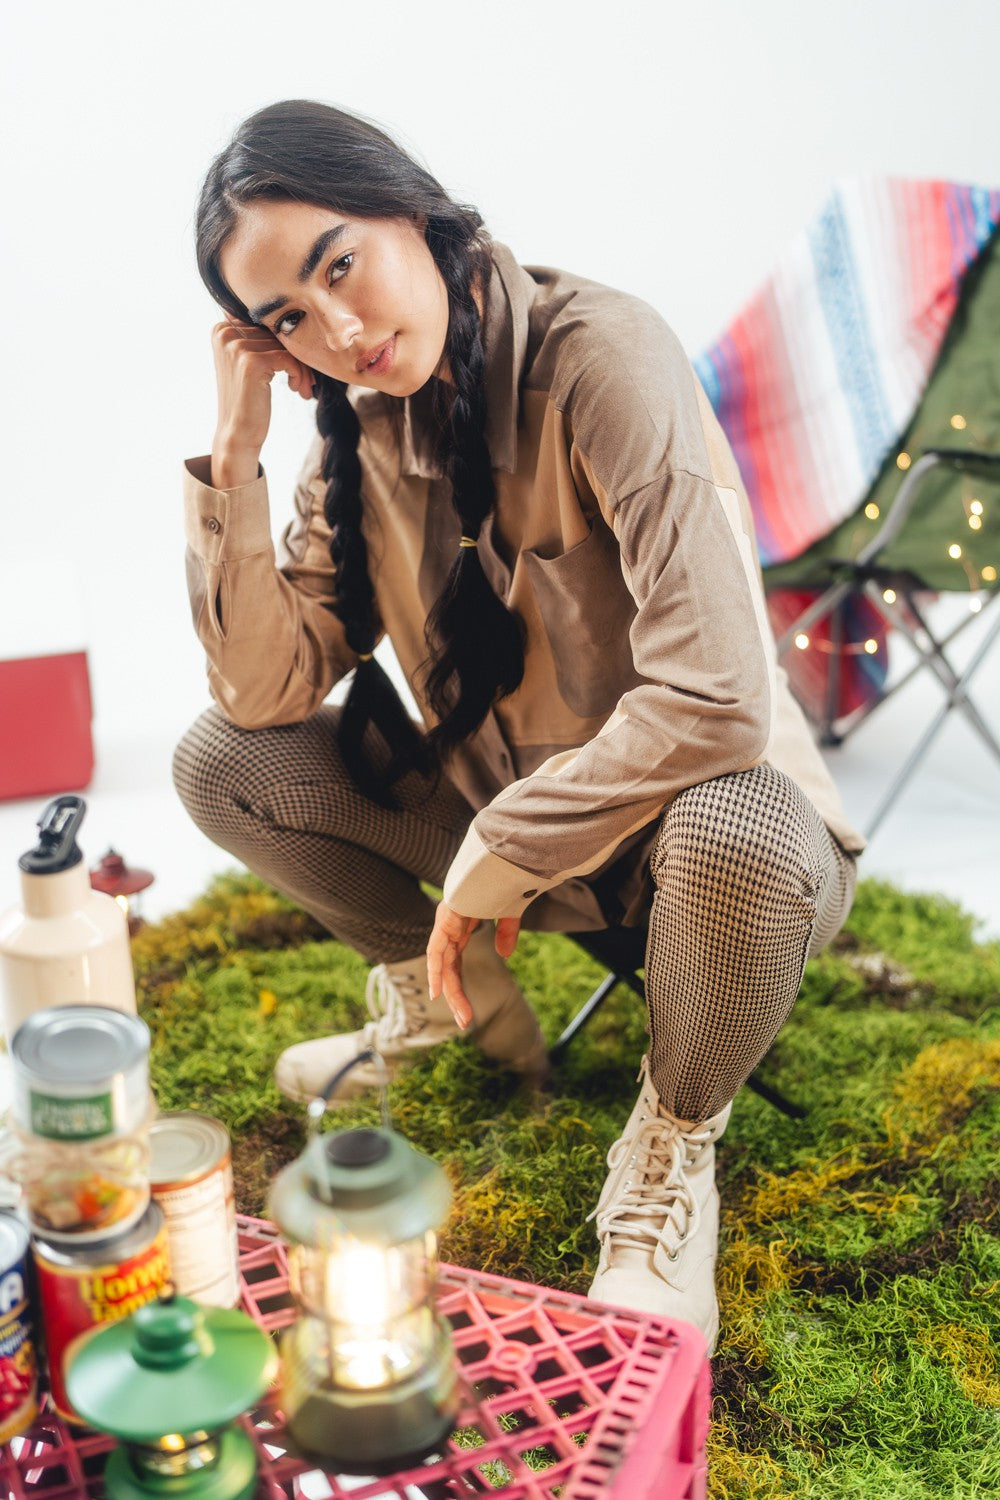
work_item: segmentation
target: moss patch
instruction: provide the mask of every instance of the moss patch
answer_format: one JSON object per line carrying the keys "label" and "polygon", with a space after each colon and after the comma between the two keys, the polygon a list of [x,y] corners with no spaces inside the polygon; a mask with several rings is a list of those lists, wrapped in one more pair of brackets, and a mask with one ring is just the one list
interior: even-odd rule
{"label": "moss patch", "polygon": [[[1000,944],[977,944],[973,920],[950,903],[865,881],[846,932],[808,968],[799,1003],[762,1068],[767,1080],[808,1107],[805,1121],[789,1120],[745,1089],[718,1154],[724,1223],[718,1276],[724,1328],[715,1362],[710,1495],[742,1500],[784,1495],[819,1500],[930,1500],[1000,1492]],[[221,877],[193,907],[141,932],[132,944],[143,1015],[151,1027],[153,1084],[161,1106],[202,1109],[222,1119],[232,1132],[240,1210],[263,1214],[269,1181],[304,1143],[304,1112],[280,1099],[270,1077],[276,1056],[297,1039],[363,1025],[366,965],[251,877]],[[416,1063],[390,1091],[394,1123],[416,1145],[443,1162],[456,1190],[442,1254],[453,1262],[579,1292],[586,1291],[597,1258],[591,1212],[603,1180],[605,1158],[631,1107],[645,1036],[641,1006],[620,989],[575,1041],[550,1094],[534,1097],[484,1062],[472,1043],[455,1041]],[[525,934],[513,966],[553,1040],[602,976],[601,969],[564,937]],[[375,1100],[344,1108],[344,1124],[377,1120]]]}

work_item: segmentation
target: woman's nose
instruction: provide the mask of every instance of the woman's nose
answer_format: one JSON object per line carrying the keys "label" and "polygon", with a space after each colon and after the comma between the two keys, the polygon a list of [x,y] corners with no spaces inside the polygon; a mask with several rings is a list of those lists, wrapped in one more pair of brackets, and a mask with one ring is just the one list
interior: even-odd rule
{"label": "woman's nose", "polygon": [[355,341],[359,339],[363,331],[363,322],[351,310],[328,307],[324,310],[323,324],[324,336],[327,347],[333,352],[338,353],[346,352]]}

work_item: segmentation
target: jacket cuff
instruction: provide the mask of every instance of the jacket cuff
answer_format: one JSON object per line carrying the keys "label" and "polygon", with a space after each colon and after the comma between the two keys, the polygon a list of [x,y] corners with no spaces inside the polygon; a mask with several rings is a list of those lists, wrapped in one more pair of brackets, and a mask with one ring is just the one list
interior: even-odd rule
{"label": "jacket cuff", "polygon": [[214,489],[209,482],[211,469],[210,455],[186,461],[184,477],[184,519],[186,540],[189,547],[208,563],[219,563],[271,551],[272,545],[267,486],[263,471],[251,483],[226,490]]}
{"label": "jacket cuff", "polygon": [[520,917],[534,899],[560,882],[564,877],[548,880],[534,875],[492,853],[481,839],[473,822],[469,828],[447,874],[443,892],[445,902],[462,916],[494,920],[504,917]]}

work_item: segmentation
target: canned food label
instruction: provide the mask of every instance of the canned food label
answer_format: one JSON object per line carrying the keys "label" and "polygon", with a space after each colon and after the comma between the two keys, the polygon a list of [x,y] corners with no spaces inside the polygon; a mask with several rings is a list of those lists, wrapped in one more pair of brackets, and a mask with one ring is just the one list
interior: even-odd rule
{"label": "canned food label", "polygon": [[21,1266],[7,1271],[0,1281],[0,1443],[5,1443],[29,1426],[37,1411],[37,1369],[24,1275]]}
{"label": "canned food label", "polygon": [[49,1139],[64,1140],[87,1140],[111,1134],[115,1127],[112,1096],[108,1093],[79,1098],[69,1098],[44,1094],[31,1090],[30,1097],[31,1130],[33,1134]]}
{"label": "canned food label", "polygon": [[114,1264],[78,1264],[70,1267],[55,1265],[36,1247],[35,1256],[39,1294],[48,1355],[51,1395],[54,1405],[65,1416],[78,1421],[69,1402],[65,1382],[66,1368],[81,1339],[97,1327],[125,1317],[155,1298],[169,1283],[169,1265],[166,1229],[159,1214],[160,1229],[144,1248]]}

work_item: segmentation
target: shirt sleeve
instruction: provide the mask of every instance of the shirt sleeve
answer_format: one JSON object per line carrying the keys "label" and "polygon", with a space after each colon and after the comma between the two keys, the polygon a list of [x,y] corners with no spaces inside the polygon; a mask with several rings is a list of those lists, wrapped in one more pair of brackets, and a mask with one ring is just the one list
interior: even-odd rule
{"label": "shirt sleeve", "polygon": [[213,696],[226,716],[240,727],[255,728],[300,721],[316,710],[335,683],[355,665],[356,658],[346,643],[343,627],[332,611],[333,571],[328,548],[329,532],[322,514],[322,488],[314,449],[296,485],[294,518],[284,533],[280,566],[271,540],[267,486],[263,473],[252,483],[224,491],[211,487],[209,457],[192,459],[185,464],[184,491],[187,578],[195,628],[207,654],[208,681]]}
{"label": "shirt sleeve", "polygon": [[597,870],[624,839],[658,816],[681,790],[717,776],[747,769],[762,760],[771,734],[774,697],[773,655],[752,538],[731,473],[713,470],[693,376],[685,359],[677,377],[677,350],[672,348],[662,390],[613,359],[613,349],[578,370],[569,411],[574,433],[571,464],[596,495],[603,523],[613,528],[622,572],[637,609],[630,635],[633,663],[643,682],[628,690],[593,740],[548,759],[534,774],[505,788],[474,820],[447,877],[443,896],[458,912],[479,918],[519,916],[534,898],[567,880]]}

